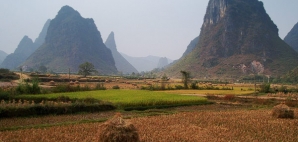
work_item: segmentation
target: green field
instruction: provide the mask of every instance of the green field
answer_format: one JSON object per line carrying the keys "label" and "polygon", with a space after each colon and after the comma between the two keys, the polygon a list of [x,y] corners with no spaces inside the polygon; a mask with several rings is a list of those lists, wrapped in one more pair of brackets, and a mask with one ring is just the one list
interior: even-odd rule
{"label": "green field", "polygon": [[160,106],[176,106],[187,105],[200,104],[204,104],[208,103],[206,98],[202,97],[194,96],[184,96],[174,93],[159,92],[139,90],[101,90],[99,91],[74,92],[68,93],[60,93],[40,95],[25,95],[19,96],[23,99],[27,99],[29,100],[33,98],[46,98],[51,99],[56,98],[60,96],[66,96],[72,99],[77,98],[77,99],[92,98],[113,103],[113,104],[119,108],[136,107]]}

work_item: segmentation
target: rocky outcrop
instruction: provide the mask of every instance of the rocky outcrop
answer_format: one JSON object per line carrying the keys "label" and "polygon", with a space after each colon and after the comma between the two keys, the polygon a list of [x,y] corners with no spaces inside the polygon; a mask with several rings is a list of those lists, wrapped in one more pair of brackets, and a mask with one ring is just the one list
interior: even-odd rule
{"label": "rocky outcrop", "polygon": [[298,22],[291,30],[284,39],[285,42],[289,45],[296,51],[298,52]]}
{"label": "rocky outcrop", "polygon": [[79,13],[79,12],[68,6],[63,6],[53,20],[51,20],[44,43],[22,64],[32,68],[37,68],[41,65],[45,66],[50,70],[57,72],[67,72],[69,68],[73,72],[79,71],[78,70],[79,65],[85,62],[89,62],[93,64],[96,70],[101,74],[113,74],[117,73],[114,60],[111,52],[104,44],[101,37],[100,32],[98,31],[93,19],[87,18],[83,18]]}
{"label": "rocky outcrop", "polygon": [[105,44],[112,52],[113,57],[115,61],[115,65],[118,71],[123,73],[126,74],[130,74],[134,72],[134,73],[138,73],[138,72],[124,57],[118,52],[115,40],[114,33],[115,32],[111,32],[106,41]]}
{"label": "rocky outcrop", "polygon": [[[262,68],[260,74],[272,75],[274,76],[283,74],[297,66],[298,66],[298,54],[282,40],[279,38],[277,26],[273,22],[266,12],[262,2],[257,0],[210,0],[208,5],[199,37],[197,46],[189,54],[167,69],[166,70],[167,73],[173,76],[180,75],[179,70],[185,70],[191,72],[194,77],[205,77],[207,73],[208,75],[216,78],[221,77],[237,78],[244,75],[255,73],[252,66],[255,65]],[[247,69],[244,74],[243,70],[244,65]]]}

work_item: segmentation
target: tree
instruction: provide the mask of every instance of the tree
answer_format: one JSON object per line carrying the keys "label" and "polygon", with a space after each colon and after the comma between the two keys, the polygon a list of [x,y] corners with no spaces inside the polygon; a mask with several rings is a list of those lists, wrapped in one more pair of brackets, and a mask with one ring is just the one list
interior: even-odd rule
{"label": "tree", "polygon": [[161,90],[165,90],[165,84],[167,80],[168,82],[168,76],[167,78],[166,74],[164,74],[161,79]]}
{"label": "tree", "polygon": [[161,81],[168,81],[168,78],[166,74],[164,74],[161,79],[163,80]]}
{"label": "tree", "polygon": [[180,72],[182,75],[182,81],[184,85],[184,88],[187,89],[188,89],[188,82],[190,77],[190,73],[185,71],[180,71]]}
{"label": "tree", "polygon": [[79,70],[78,74],[80,74],[84,76],[85,78],[87,75],[91,75],[91,73],[97,73],[97,69],[96,71],[95,68],[93,64],[88,62],[86,62],[80,65],[79,66]]}

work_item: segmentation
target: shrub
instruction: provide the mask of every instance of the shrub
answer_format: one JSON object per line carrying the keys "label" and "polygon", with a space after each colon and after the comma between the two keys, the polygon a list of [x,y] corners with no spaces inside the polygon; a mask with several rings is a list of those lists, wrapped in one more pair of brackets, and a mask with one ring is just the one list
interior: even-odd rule
{"label": "shrub", "polygon": [[68,102],[72,100],[67,96],[59,96],[59,98],[58,96],[56,100],[59,102]]}
{"label": "shrub", "polygon": [[99,140],[102,142],[121,142],[119,141],[128,142],[140,142],[140,139],[138,133],[136,129],[131,123],[125,122],[122,118],[121,114],[116,114],[113,118],[102,125],[100,126],[101,128],[101,130],[99,134]]}
{"label": "shrub", "polygon": [[19,94],[39,94],[41,93],[41,89],[38,84],[38,80],[37,79],[33,79],[35,80],[32,80],[32,85],[31,85],[27,82],[25,82],[25,84],[20,83],[16,88],[16,92]]}
{"label": "shrub", "polygon": [[290,109],[291,108],[284,104],[280,104],[274,107],[273,108],[272,112],[272,116],[276,118],[292,118],[293,120],[294,116],[294,111]]}
{"label": "shrub", "polygon": [[157,85],[153,86],[155,85],[151,85],[147,86],[141,86],[141,90],[148,90],[152,91],[156,90],[160,90],[163,89],[159,86]]}
{"label": "shrub", "polygon": [[105,88],[103,83],[99,83],[97,84],[96,85],[95,90],[106,90],[106,86]]}
{"label": "shrub", "polygon": [[192,82],[190,88],[193,89],[199,89],[199,85],[198,87],[197,82]]}
{"label": "shrub", "polygon": [[74,86],[68,84],[66,85],[57,85],[57,86],[52,88],[51,91],[54,93],[66,92],[70,92],[85,91],[89,91],[92,89],[88,86],[86,85],[83,87],[78,86],[80,85]]}
{"label": "shrub", "polygon": [[184,89],[184,87],[180,85],[175,85],[175,88],[179,90]]}
{"label": "shrub", "polygon": [[85,87],[81,87],[78,85],[76,86],[80,88],[79,89],[75,91],[90,91],[92,89],[87,85],[83,86]]}
{"label": "shrub", "polygon": [[206,95],[207,99],[212,99],[215,100],[220,98],[217,96],[218,95],[212,94],[207,93]]}
{"label": "shrub", "polygon": [[[3,100],[1,101],[0,110],[0,118],[15,117],[33,116],[42,115],[46,115],[53,114],[57,115],[64,114],[70,114],[80,112],[95,112],[112,110],[116,108],[116,107],[110,104],[106,103],[92,103],[96,100],[92,99],[88,98],[89,99],[84,99],[82,102],[78,101],[74,103],[68,102],[46,101],[42,101],[38,103],[34,101],[25,101],[27,100],[22,101],[20,100],[17,102],[14,100],[10,102],[6,102]],[[100,102],[97,99],[96,102]]]}
{"label": "shrub", "polygon": [[168,84],[166,89],[169,90],[174,90],[176,88],[174,88],[169,84]]}
{"label": "shrub", "polygon": [[88,97],[86,99],[85,97],[82,101],[85,103],[90,104],[100,103],[98,102],[100,101],[94,98]]}
{"label": "shrub", "polygon": [[253,91],[255,89],[251,88],[248,88],[248,91]]}
{"label": "shrub", "polygon": [[260,92],[263,93],[269,93],[270,91],[270,84],[269,83],[265,83],[261,85],[260,86]]}
{"label": "shrub", "polygon": [[287,92],[287,87],[283,85],[279,87],[278,90],[280,92],[288,93]]}
{"label": "shrub", "polygon": [[225,95],[223,99],[229,101],[234,100],[235,99],[235,95],[229,94],[227,95]]}
{"label": "shrub", "polygon": [[219,90],[233,90],[233,86],[232,88],[227,87],[223,87]]}
{"label": "shrub", "polygon": [[119,89],[121,88],[117,85],[116,85],[111,88],[113,89]]}
{"label": "shrub", "polygon": [[75,87],[73,87],[69,85],[57,85],[57,86],[52,88],[51,91],[54,93],[69,92],[73,92],[79,88],[81,88],[79,86]]}
{"label": "shrub", "polygon": [[9,100],[10,96],[10,95],[9,91],[4,91],[1,87],[0,89],[0,100]]}

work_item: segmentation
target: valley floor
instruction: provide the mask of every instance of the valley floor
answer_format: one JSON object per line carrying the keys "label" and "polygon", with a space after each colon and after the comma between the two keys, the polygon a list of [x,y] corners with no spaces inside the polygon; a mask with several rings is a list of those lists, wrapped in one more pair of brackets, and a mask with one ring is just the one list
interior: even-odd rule
{"label": "valley floor", "polygon": [[[297,129],[298,125],[298,109],[294,108],[295,114],[295,119],[279,119],[271,117],[271,108],[266,107],[259,108],[248,105],[227,105],[215,103],[211,105],[181,107],[158,110],[137,111],[121,112],[126,121],[131,122],[138,130],[141,141],[146,142],[152,141],[157,142],[181,142],[186,141],[190,142],[205,141],[255,141],[297,141],[298,137],[298,133]],[[112,111],[100,113],[71,115],[53,116],[48,116],[32,118],[23,118],[1,119],[0,124],[0,140],[5,142],[10,141],[98,141],[99,126],[106,120],[112,117],[117,112]]]}

